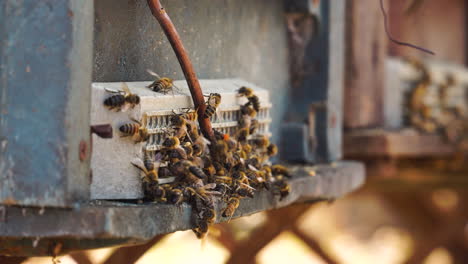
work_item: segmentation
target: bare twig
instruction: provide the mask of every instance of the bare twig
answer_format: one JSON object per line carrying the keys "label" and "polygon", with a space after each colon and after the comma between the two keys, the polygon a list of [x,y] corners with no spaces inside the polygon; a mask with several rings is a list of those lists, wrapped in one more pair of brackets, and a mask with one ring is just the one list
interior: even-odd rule
{"label": "bare twig", "polygon": [[399,45],[406,46],[413,48],[432,55],[434,55],[436,54],[432,51],[418,46],[413,44],[404,42],[397,40],[393,37],[389,31],[388,26],[388,21],[383,2],[385,0],[380,0],[380,5],[381,9],[384,19],[384,25],[385,31],[389,39],[393,42]]}
{"label": "bare twig", "polygon": [[149,6],[153,15],[157,20],[164,31],[178,59],[185,76],[188,85],[191,93],[195,108],[198,109],[198,115],[200,128],[204,136],[208,138],[211,142],[214,138],[214,135],[209,118],[203,118],[206,107],[205,102],[201,88],[192,64],[175,27],[159,0],[147,0]]}

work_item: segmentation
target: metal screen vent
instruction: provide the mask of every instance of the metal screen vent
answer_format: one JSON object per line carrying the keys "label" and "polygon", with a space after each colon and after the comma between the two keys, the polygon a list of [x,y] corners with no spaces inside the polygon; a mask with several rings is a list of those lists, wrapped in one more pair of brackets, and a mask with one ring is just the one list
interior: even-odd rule
{"label": "metal screen vent", "polygon": [[[127,82],[131,92],[140,96],[142,102],[134,108],[126,112],[109,111],[102,103],[110,95],[105,89],[121,90],[122,83],[93,83],[93,100],[91,118],[92,125],[112,124],[114,135],[112,139],[102,139],[93,134],[93,154],[91,164],[92,174],[91,199],[138,199],[143,198],[143,192],[141,186],[139,170],[131,165],[131,160],[144,155],[154,155],[155,151],[160,149],[162,143],[167,136],[170,125],[170,118],[174,113],[182,113],[188,108],[193,109],[193,105],[188,88],[185,81],[176,81],[175,84],[180,90],[165,95],[153,92],[145,87],[151,82]],[[271,106],[268,92],[250,83],[236,79],[227,79],[225,80],[200,80],[203,91],[207,95],[215,92],[221,94],[222,100],[217,114],[211,117],[212,125],[215,130],[225,134],[235,135],[238,129],[238,122],[241,117],[240,106],[246,102],[245,98],[236,97],[236,90],[243,86],[251,87],[260,100],[261,108],[256,118],[260,124],[255,135],[250,135],[251,139],[261,135],[271,136],[269,131]],[[135,144],[130,138],[120,138],[119,127],[123,124],[132,122],[131,118],[138,120],[148,129],[149,139],[145,142]]]}

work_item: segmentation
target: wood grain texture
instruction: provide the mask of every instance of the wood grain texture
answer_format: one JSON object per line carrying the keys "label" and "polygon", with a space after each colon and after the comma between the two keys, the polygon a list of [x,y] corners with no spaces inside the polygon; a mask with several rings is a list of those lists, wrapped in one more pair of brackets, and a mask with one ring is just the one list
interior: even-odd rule
{"label": "wood grain texture", "polygon": [[439,135],[421,134],[412,129],[407,129],[393,132],[375,129],[376,130],[367,130],[355,131],[344,136],[344,147],[345,157],[407,157],[430,156],[448,156],[455,152],[455,147],[444,141]]}
{"label": "wood grain texture", "polygon": [[344,126],[351,129],[360,128],[377,127],[383,125],[383,83],[385,76],[385,59],[387,55],[387,45],[388,41],[384,28],[384,23],[379,4],[379,1],[371,0],[365,0],[361,1],[349,1],[347,9],[347,47],[345,88],[344,113]]}
{"label": "wood grain texture", "polygon": [[424,1],[421,6],[409,14],[405,14],[406,5],[406,1],[391,1],[389,7],[390,29],[393,35],[400,40],[421,46],[436,52],[435,56],[428,55],[419,51],[407,47],[391,44],[389,47],[390,54],[394,56],[409,56],[417,58],[435,58],[439,60],[446,60],[462,64],[466,64],[466,1],[462,0],[453,0],[451,1]]}

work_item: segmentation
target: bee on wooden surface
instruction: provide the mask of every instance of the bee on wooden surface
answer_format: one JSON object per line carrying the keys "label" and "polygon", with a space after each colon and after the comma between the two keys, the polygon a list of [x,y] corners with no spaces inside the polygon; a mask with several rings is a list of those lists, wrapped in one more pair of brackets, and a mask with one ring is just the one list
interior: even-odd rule
{"label": "bee on wooden surface", "polygon": [[136,142],[140,142],[148,140],[149,136],[147,128],[142,126],[140,122],[134,119],[131,119],[136,123],[128,123],[124,124],[119,127],[119,130],[122,134],[121,138],[122,137],[126,137],[130,136],[132,137],[136,137],[135,140]]}
{"label": "bee on wooden surface", "polygon": [[162,186],[155,182],[143,182],[143,189],[145,194],[145,198],[147,198],[151,200],[161,202],[165,202],[167,201],[166,194],[166,189]]}
{"label": "bee on wooden surface", "polygon": [[240,198],[244,198],[248,197],[250,198],[254,198],[254,193],[255,189],[248,185],[244,184],[240,185],[238,185],[235,191],[235,192]]}
{"label": "bee on wooden surface", "polygon": [[171,78],[163,77],[162,78],[156,73],[150,70],[147,70],[148,73],[153,76],[157,78],[154,82],[147,86],[148,89],[149,87],[152,91],[161,93],[166,94],[167,94],[170,90],[174,96],[174,89],[175,89],[179,91],[181,90],[175,86],[172,79]]}
{"label": "bee on wooden surface", "polygon": [[185,193],[186,193],[188,197],[197,197],[204,201],[205,205],[206,203],[211,204],[212,197],[215,196],[221,195],[222,194],[216,191],[215,192],[216,185],[215,183],[212,183],[197,187],[186,187],[185,189]]}
{"label": "bee on wooden surface", "polygon": [[208,99],[206,103],[206,109],[204,113],[204,118],[210,118],[217,112],[217,108],[218,108],[221,102],[221,95],[217,93],[211,93],[208,97]]}
{"label": "bee on wooden surface", "polygon": [[184,197],[182,189],[178,188],[174,188],[170,186],[169,185],[167,192],[167,198],[169,203],[177,205],[181,204],[184,200]]}
{"label": "bee on wooden surface", "polygon": [[132,109],[137,105],[140,103],[140,98],[138,95],[134,94],[131,93],[129,88],[127,84],[126,83],[122,83],[122,90],[124,91],[119,91],[106,88],[105,89],[108,93],[112,93],[114,94],[104,100],[104,105],[108,107],[109,107],[110,110],[117,109],[117,111],[124,111],[128,110],[128,106],[131,106]]}
{"label": "bee on wooden surface", "polygon": [[289,171],[289,169],[282,165],[277,164],[272,166],[271,167],[271,171],[274,176],[281,175],[285,176],[289,178],[292,177],[292,176]]}
{"label": "bee on wooden surface", "polygon": [[229,198],[226,208],[223,210],[222,215],[224,217],[228,217],[230,222],[230,220],[239,206],[240,204],[240,200],[238,197],[234,196],[233,196]]}
{"label": "bee on wooden surface", "polygon": [[277,178],[277,179],[274,183],[280,196],[280,201],[284,199],[290,192],[290,186],[285,179],[281,176]]}

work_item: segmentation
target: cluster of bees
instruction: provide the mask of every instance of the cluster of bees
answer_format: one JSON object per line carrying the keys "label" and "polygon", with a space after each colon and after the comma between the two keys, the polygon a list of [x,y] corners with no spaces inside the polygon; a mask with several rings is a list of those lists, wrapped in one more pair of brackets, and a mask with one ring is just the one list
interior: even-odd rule
{"label": "cluster of bees", "polygon": [[[174,112],[170,117],[170,125],[159,149],[153,154],[145,152],[144,157],[135,159],[132,164],[142,171],[144,175],[142,181],[146,200],[179,205],[185,202],[192,206],[192,220],[195,227],[192,229],[198,238],[204,238],[208,231],[208,227],[216,221],[217,215],[216,205],[220,204],[221,217],[232,218],[242,199],[254,197],[255,192],[264,189],[271,191],[274,195],[282,199],[290,193],[290,186],[287,181],[291,176],[286,167],[279,165],[272,165],[268,160],[277,154],[278,150],[277,146],[269,141],[267,136],[255,134],[259,126],[256,116],[260,109],[260,101],[251,88],[241,87],[237,92],[238,97],[243,97],[247,99],[246,103],[240,106],[241,117],[238,123],[238,129],[234,135],[224,134],[214,130],[215,138],[210,142],[201,134],[197,123],[198,117],[197,111],[193,109],[186,109],[178,113]],[[124,83],[122,91],[107,91],[114,93],[103,102],[110,109],[122,110],[126,107],[135,107],[140,101],[138,95],[132,94]],[[139,142],[145,141],[150,137],[147,130],[137,119],[118,128],[123,136],[131,136],[134,141]],[[221,100],[221,94],[212,93],[207,96],[206,107],[203,118],[209,118],[217,113]],[[173,83],[170,78],[157,78],[148,88],[156,92],[167,93],[173,89]],[[163,182],[163,179],[174,178],[172,182]]]}
{"label": "cluster of bees", "polygon": [[[408,124],[422,132],[427,133],[441,133],[449,143],[460,143],[468,133],[468,117],[461,107],[452,105],[448,101],[448,96],[450,89],[456,85],[456,80],[451,74],[447,74],[444,82],[437,86],[438,95],[437,104],[427,105],[425,98],[429,92],[429,88],[432,83],[431,77],[428,69],[422,62],[415,60],[408,59],[407,61],[420,73],[419,77],[414,83],[413,87],[410,91],[406,105],[406,119]],[[466,95],[466,101],[468,105],[468,95]]]}

